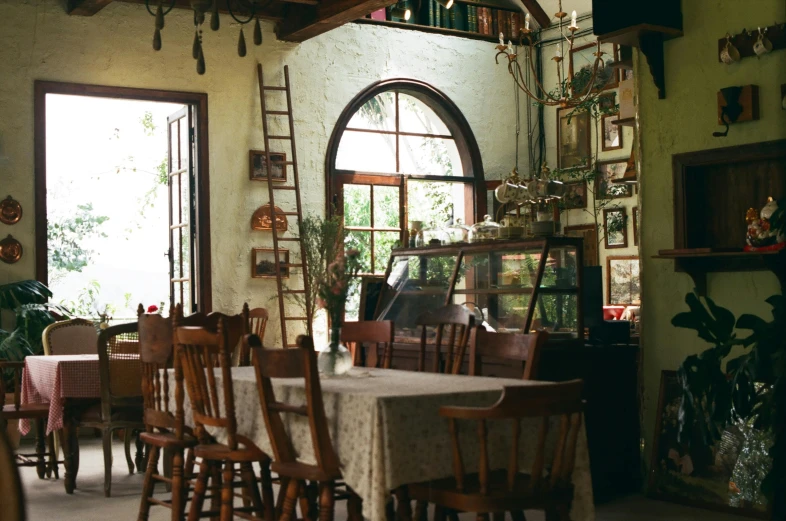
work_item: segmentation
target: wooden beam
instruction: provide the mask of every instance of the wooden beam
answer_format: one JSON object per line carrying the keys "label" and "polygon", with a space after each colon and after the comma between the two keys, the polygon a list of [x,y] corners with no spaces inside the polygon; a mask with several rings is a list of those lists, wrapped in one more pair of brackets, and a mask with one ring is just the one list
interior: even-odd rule
{"label": "wooden beam", "polygon": [[[258,18],[276,21],[281,20],[282,3],[278,1],[270,1],[257,12]],[[224,27],[226,23],[235,23],[229,18],[226,0],[219,0],[219,12],[221,15],[221,26]],[[189,0],[175,0],[173,8],[192,10]],[[144,5],[145,0],[115,0],[122,2],[140,4]],[[154,13],[158,4],[157,0],[150,0],[150,8]],[[235,13],[237,16],[248,17],[248,12],[241,10],[239,13],[236,9]],[[164,0],[164,5],[165,9],[172,4],[172,0]],[[309,4],[316,4],[318,0],[300,0]],[[209,25],[209,12],[205,23]],[[233,5],[237,5],[236,0]],[[293,2],[298,0],[289,0]],[[86,0],[89,1],[97,1],[95,0]]]}
{"label": "wooden beam", "polygon": [[92,16],[114,0],[67,0],[67,12],[69,15],[82,16]]}
{"label": "wooden beam", "polygon": [[364,17],[374,11],[394,4],[396,0],[324,0],[317,6],[311,6],[296,4],[287,5],[284,12],[284,18],[277,28],[277,35],[280,40],[295,42],[302,42],[345,24]]}
{"label": "wooden beam", "polygon": [[525,8],[537,22],[540,27],[545,29],[551,26],[551,17],[543,9],[540,5],[537,0],[521,0]]}

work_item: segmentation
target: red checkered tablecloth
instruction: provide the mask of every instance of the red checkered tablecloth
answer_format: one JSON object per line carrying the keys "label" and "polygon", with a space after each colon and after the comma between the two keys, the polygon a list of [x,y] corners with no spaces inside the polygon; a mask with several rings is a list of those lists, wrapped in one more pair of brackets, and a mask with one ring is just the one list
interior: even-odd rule
{"label": "red checkered tablecloth", "polygon": [[[22,387],[21,403],[26,404],[50,402],[47,430],[47,434],[63,427],[63,407],[65,398],[100,398],[100,384],[98,355],[63,355],[59,356],[26,356]],[[21,420],[19,426],[20,431],[25,434],[29,431],[31,426],[29,421]]]}

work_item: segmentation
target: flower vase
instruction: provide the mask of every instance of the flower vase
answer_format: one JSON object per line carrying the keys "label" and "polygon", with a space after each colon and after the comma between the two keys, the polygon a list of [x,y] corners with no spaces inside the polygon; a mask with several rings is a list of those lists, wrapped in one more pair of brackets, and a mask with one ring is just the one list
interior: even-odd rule
{"label": "flower vase", "polygon": [[327,348],[323,349],[318,356],[318,369],[320,374],[327,376],[334,376],[346,374],[352,368],[352,357],[350,351],[340,343],[340,327],[331,327],[330,334],[330,342]]}

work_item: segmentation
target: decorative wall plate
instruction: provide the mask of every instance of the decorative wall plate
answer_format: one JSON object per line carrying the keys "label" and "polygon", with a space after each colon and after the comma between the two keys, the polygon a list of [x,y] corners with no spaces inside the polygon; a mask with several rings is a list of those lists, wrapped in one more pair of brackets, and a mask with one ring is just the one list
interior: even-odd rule
{"label": "decorative wall plate", "polygon": [[[272,231],[272,225],[271,204],[260,206],[253,214],[251,220],[251,229],[255,230]],[[283,232],[288,230],[288,222],[286,216],[282,215],[276,215],[276,224],[277,230]],[[284,212],[280,208],[276,206],[274,211],[278,213]]]}
{"label": "decorative wall plate", "polygon": [[9,234],[6,238],[0,241],[0,260],[11,265],[22,258],[23,250],[21,243]]}
{"label": "decorative wall plate", "polygon": [[10,225],[17,223],[22,218],[22,209],[21,204],[10,196],[0,202],[0,222]]}

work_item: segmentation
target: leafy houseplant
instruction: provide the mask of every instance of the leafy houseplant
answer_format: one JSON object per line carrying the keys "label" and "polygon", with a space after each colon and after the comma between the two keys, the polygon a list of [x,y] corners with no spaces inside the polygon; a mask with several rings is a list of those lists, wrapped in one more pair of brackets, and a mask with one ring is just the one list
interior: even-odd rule
{"label": "leafy houseplant", "polygon": [[[692,440],[709,445],[719,440],[725,428],[732,423],[743,422],[762,432],[770,433],[774,441],[768,452],[773,464],[761,483],[760,490],[773,506],[776,519],[786,519],[786,418],[786,297],[776,294],[765,301],[772,306],[773,321],[768,322],[757,316],[745,314],[736,319],[730,311],[717,305],[709,298],[705,298],[706,306],[694,292],[684,298],[691,311],[678,313],[672,320],[673,326],[695,330],[701,338],[714,345],[700,354],[688,356],[679,369],[678,374],[683,393],[680,415],[680,442],[688,444]],[[737,346],[744,348],[747,352],[731,358],[732,349]],[[735,328],[751,331],[745,338],[737,338]],[[701,434],[697,439],[690,436],[696,428]],[[726,362],[725,372],[721,366]]]}
{"label": "leafy houseplant", "polygon": [[55,321],[50,312],[52,310],[62,313],[67,312],[62,307],[47,305],[47,301],[52,295],[51,291],[43,284],[34,280],[27,280],[0,285],[0,310],[14,310],[16,317],[14,330],[0,329],[0,359],[15,361],[21,361],[26,356],[32,354],[41,354],[43,350],[41,335],[43,331],[47,326]]}

